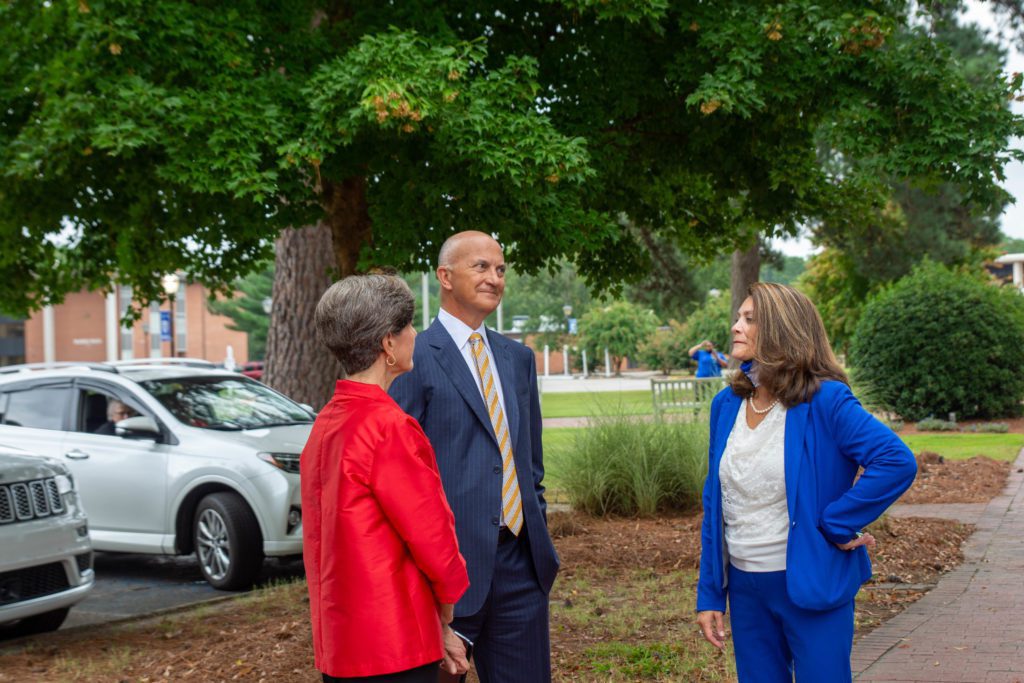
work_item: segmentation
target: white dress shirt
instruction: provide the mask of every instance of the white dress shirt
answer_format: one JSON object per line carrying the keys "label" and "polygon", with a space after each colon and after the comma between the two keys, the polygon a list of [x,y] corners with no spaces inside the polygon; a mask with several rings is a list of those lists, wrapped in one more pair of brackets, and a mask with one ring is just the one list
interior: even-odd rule
{"label": "white dress shirt", "polygon": [[491,371],[496,380],[496,387],[499,401],[502,411],[506,414],[502,383],[497,363],[495,361],[493,350],[490,346],[485,326],[483,323],[476,329],[471,328],[465,323],[441,308],[436,318],[450,335],[465,361],[480,395],[482,402],[486,402],[480,382],[480,376],[472,350],[469,337],[474,333],[480,334],[488,354],[491,359]]}

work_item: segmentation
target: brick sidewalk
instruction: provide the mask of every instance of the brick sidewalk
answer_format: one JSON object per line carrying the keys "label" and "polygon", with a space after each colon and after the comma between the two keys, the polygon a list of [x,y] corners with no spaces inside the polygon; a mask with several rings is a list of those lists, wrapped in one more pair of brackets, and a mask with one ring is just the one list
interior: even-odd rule
{"label": "brick sidewalk", "polygon": [[[852,663],[855,680],[864,682],[977,683],[1024,683],[1024,472],[1024,454],[1023,450],[1013,465],[1003,493],[990,501],[980,512],[972,506],[954,506],[965,509],[948,512],[964,515],[967,522],[976,515],[976,530],[965,545],[965,560],[961,566],[942,577],[934,589],[903,612],[856,642],[853,650]],[[925,506],[903,506],[896,514],[910,514],[910,507],[920,514]]]}

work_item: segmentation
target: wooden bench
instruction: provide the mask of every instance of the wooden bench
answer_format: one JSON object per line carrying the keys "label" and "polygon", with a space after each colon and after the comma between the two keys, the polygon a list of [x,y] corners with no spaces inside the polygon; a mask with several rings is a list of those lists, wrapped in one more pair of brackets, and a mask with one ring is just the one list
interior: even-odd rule
{"label": "wooden bench", "polygon": [[712,377],[708,378],[695,378],[665,379],[651,378],[651,390],[655,417],[659,418],[667,412],[697,411],[709,405],[711,400],[725,385],[727,380],[723,377]]}

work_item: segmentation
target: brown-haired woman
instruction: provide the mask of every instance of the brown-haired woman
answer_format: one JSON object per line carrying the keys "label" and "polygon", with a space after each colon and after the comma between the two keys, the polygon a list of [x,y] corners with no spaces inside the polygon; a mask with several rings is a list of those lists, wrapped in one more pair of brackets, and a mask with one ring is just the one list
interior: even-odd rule
{"label": "brown-haired woman", "polygon": [[[818,311],[807,297],[789,286],[755,282],[741,305],[733,329],[732,356],[744,362],[735,378],[712,402],[708,472],[703,495],[702,551],[697,596],[698,623],[705,639],[722,649],[725,637],[723,617],[728,599],[740,683],[798,681],[850,681],[854,596],[872,573],[866,549],[875,539],[860,531],[885,511],[911,484],[917,471],[913,455],[894,433],[861,407],[832,351]],[[861,466],[864,473],[853,483]]]}

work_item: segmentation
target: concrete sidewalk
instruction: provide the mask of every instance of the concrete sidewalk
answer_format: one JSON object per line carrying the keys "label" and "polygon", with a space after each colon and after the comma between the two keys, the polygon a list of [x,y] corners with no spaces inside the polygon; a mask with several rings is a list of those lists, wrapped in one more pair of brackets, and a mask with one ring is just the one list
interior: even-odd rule
{"label": "concrete sidewalk", "polygon": [[[948,511],[978,525],[965,545],[965,560],[961,566],[942,577],[934,589],[903,612],[858,641],[854,647],[852,661],[856,681],[879,683],[888,682],[1024,683],[1024,472],[1024,454],[1023,450],[1014,463],[1004,491],[981,509],[974,506],[945,506]],[[894,514],[923,513],[926,506],[901,506]]]}

